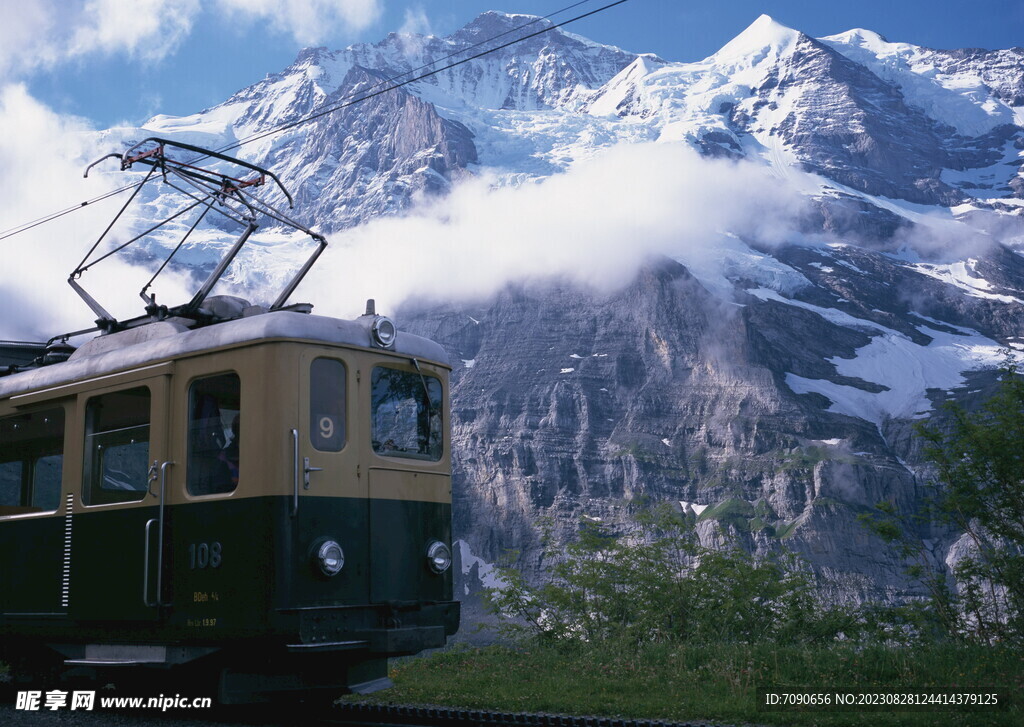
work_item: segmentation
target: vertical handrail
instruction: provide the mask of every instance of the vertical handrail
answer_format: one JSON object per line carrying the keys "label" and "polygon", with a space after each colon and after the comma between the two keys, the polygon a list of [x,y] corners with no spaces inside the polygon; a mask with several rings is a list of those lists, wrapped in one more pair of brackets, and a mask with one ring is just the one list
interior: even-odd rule
{"label": "vertical handrail", "polygon": [[175,464],[173,461],[164,461],[161,466],[160,493],[160,499],[158,509],[158,537],[157,556],[156,603],[159,605],[170,605],[163,602],[162,578],[163,572],[163,554],[165,523],[165,500],[167,473],[167,468]]}
{"label": "vertical handrail", "polygon": [[149,595],[149,571],[150,553],[151,527],[158,519],[151,519],[146,522],[144,533],[144,568],[143,591],[143,602],[146,607],[155,607],[159,605],[158,601],[151,602]]}
{"label": "vertical handrail", "polygon": [[299,445],[299,435],[298,430],[293,428],[290,431],[293,447],[293,499],[291,513],[292,518],[297,516],[299,503],[299,491],[300,471],[299,454],[300,456]]}

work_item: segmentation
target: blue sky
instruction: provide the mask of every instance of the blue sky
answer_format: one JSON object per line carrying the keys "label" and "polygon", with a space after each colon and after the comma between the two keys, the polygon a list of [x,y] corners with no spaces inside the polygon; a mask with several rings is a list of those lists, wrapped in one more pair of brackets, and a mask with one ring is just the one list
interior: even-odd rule
{"label": "blue sky", "polygon": [[[545,15],[571,4],[572,0],[199,0],[33,0],[29,3],[1,0],[6,25],[0,29],[0,84],[22,83],[32,97],[59,114],[82,116],[96,129],[126,122],[135,126],[157,112],[183,116],[221,102],[233,92],[287,66],[301,48],[316,44],[338,49],[353,42],[378,40],[389,31],[403,29],[446,35],[487,9]],[[711,3],[682,0],[632,0],[570,27],[571,31],[636,52],[654,52],[670,60],[695,61],[714,52],[762,13],[815,37],[859,27],[875,30],[890,39],[941,48],[977,47],[1002,48],[1024,44],[1024,0],[926,1],[860,0],[848,3],[757,0],[717,0]],[[567,18],[611,1],[592,0],[558,17]]]}

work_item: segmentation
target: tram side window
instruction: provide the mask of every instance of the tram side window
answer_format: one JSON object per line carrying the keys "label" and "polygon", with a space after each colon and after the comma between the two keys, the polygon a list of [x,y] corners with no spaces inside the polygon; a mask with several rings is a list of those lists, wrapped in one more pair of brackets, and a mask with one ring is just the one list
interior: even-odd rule
{"label": "tram side window", "polygon": [[240,381],[238,375],[231,373],[202,378],[193,382],[190,388],[187,485],[189,495],[225,494],[235,491],[239,481],[240,421]]}
{"label": "tram side window", "polygon": [[442,454],[442,392],[440,380],[431,376],[384,367],[375,367],[372,374],[371,412],[372,422],[372,442],[375,453],[389,456],[438,461]]}
{"label": "tram side window", "polygon": [[59,504],[61,487],[65,420],[63,408],[58,408],[0,419],[0,516],[28,512],[47,512],[56,510]]}
{"label": "tram side window", "polygon": [[22,463],[19,459],[11,461],[0,462],[0,507],[8,508],[22,506]]}
{"label": "tram side window", "polygon": [[312,362],[310,372],[310,431],[311,443],[318,451],[339,452],[346,444],[345,399],[345,366],[341,361],[325,358],[317,358]]}
{"label": "tram side window", "polygon": [[149,452],[151,393],[146,386],[102,395],[89,399],[85,413],[85,436],[84,497],[87,505],[95,505],[137,501],[142,500],[149,488]]}

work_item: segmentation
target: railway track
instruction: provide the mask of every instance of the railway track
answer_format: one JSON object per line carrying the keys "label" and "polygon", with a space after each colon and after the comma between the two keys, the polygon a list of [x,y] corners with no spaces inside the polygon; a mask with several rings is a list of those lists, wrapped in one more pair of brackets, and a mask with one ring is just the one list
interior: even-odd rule
{"label": "railway track", "polygon": [[16,688],[0,677],[0,725],[7,727],[151,727],[158,725],[166,727],[728,727],[722,723],[696,722],[678,722],[610,717],[465,709],[444,706],[394,705],[363,702],[342,702],[329,705],[300,702],[237,706],[213,706],[206,709],[175,707],[164,709],[103,708],[99,706],[83,711],[45,709],[41,704],[34,711],[15,707]]}
{"label": "railway track", "polygon": [[585,717],[542,713],[516,713],[448,708],[354,703],[338,705],[317,712],[302,706],[255,709],[171,710],[165,712],[150,710],[98,710],[88,712],[44,711],[28,712],[14,709],[12,704],[0,704],[0,724],[11,727],[146,727],[157,725],[165,727],[714,727],[708,723],[684,723],[589,716]]}
{"label": "railway track", "polygon": [[705,723],[684,723],[587,716],[575,716],[539,713],[515,713],[460,709],[443,707],[428,707],[380,705],[358,703],[335,706],[325,718],[325,724],[355,727],[692,727],[711,727]]}

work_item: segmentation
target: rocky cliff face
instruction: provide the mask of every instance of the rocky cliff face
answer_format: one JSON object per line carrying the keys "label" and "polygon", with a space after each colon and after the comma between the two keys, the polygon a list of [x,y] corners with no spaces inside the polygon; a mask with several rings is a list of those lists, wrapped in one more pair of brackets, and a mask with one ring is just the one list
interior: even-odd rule
{"label": "rocky cliff face", "polygon": [[[502,187],[553,179],[605,150],[638,142],[691,147],[706,158],[740,160],[766,170],[807,202],[789,230],[772,240],[726,228],[699,240],[720,273],[708,278],[668,241],[627,285],[601,293],[557,274],[511,283],[474,301],[410,299],[395,315],[401,327],[440,340],[452,355],[456,518],[466,594],[489,578],[489,565],[511,550],[531,575],[545,568],[536,523],[549,517],[559,538],[571,538],[582,517],[629,527],[631,511],[645,502],[668,502],[695,514],[707,542],[731,540],[757,553],[793,550],[809,562],[829,595],[842,599],[900,598],[917,592],[898,555],[868,533],[856,517],[881,500],[913,513],[928,481],[913,425],[944,400],[976,401],[989,390],[1003,353],[1024,350],[1024,63],[1024,50],[935,50],[887,40],[864,29],[816,40],[763,16],[713,56],[698,62],[679,63],[606,46],[557,30],[336,112],[248,147],[249,159],[270,166],[297,192],[303,215],[326,233],[349,229],[377,216],[404,214],[417,198],[439,199],[465,179],[486,174]],[[136,135],[162,134],[213,147],[360,97],[437,62],[450,62],[544,27],[545,20],[487,12],[447,38],[401,34],[339,51],[308,49],[291,66],[194,118],[156,118]],[[916,533],[938,567],[946,562],[958,535],[923,522]]]}
{"label": "rocky cliff face", "polygon": [[[791,248],[779,255],[818,280],[791,300],[753,290],[737,304],[714,297],[676,261],[652,259],[632,284],[612,296],[595,295],[558,281],[512,286],[482,305],[401,310],[403,325],[445,343],[456,361],[453,421],[457,483],[456,520],[474,555],[492,562],[515,550],[519,566],[535,573],[544,568],[537,522],[550,518],[557,537],[570,538],[585,517],[628,528],[634,509],[650,502],[669,502],[698,515],[702,537],[709,543],[733,542],[760,554],[790,550],[812,564],[827,595],[840,599],[899,598],[918,592],[904,574],[904,560],[866,530],[856,517],[883,500],[912,513],[923,498],[920,444],[912,429],[920,410],[947,398],[968,399],[992,385],[992,374],[981,372],[946,390],[898,380],[904,352],[940,345],[971,345],[972,335],[908,312],[902,296],[916,285],[928,289],[927,275],[911,274],[879,253],[833,253],[830,272],[803,248]],[[858,351],[873,346],[892,347],[888,369],[843,372],[834,361],[857,360]],[[938,565],[957,536],[922,524],[918,536],[929,541]],[[872,282],[858,287],[858,296],[837,304],[834,286],[851,296],[850,278],[834,270],[855,263]],[[985,313],[962,300],[936,301],[932,314],[949,307],[947,318],[984,318]],[[908,386],[924,387],[908,410],[887,404],[886,397]],[[993,316],[993,329],[1019,333],[1019,320]],[[844,391],[864,400],[857,408],[834,407]],[[829,312],[846,309],[849,320]],[[945,331],[953,343],[934,336]]]}
{"label": "rocky cliff face", "polygon": [[[438,195],[446,193],[452,183],[465,175],[466,167],[477,162],[477,154],[470,131],[461,123],[440,117],[434,106],[402,89],[371,97],[357,106],[344,106],[349,99],[370,95],[375,90],[386,87],[387,79],[380,73],[355,65],[345,76],[338,88],[323,99],[323,104],[343,107],[305,134],[297,134],[286,144],[274,147],[264,160],[270,167],[289,170],[296,203],[327,228],[340,229],[357,225],[375,215],[394,214],[407,207],[414,196],[419,194]],[[313,157],[320,162],[312,166],[299,162]],[[338,189],[346,190],[340,196],[334,193]]]}

